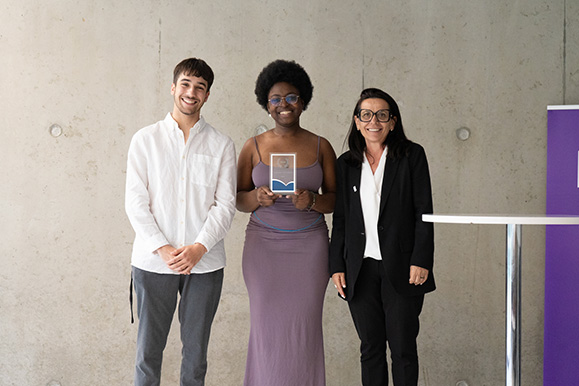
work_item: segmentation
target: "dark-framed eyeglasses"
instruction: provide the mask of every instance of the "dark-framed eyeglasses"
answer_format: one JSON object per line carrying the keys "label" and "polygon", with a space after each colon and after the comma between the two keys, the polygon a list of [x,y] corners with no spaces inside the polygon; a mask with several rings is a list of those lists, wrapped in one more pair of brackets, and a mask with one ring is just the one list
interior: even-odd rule
{"label": "dark-framed eyeglasses", "polygon": [[376,112],[368,109],[361,109],[357,115],[358,119],[363,122],[370,122],[376,115],[377,120],[384,123],[390,121],[392,116],[389,109],[382,109]]}
{"label": "dark-framed eyeglasses", "polygon": [[297,103],[299,99],[299,95],[293,94],[289,94],[284,97],[282,97],[276,96],[268,100],[271,105],[273,106],[277,106],[281,104],[283,99],[284,100],[289,104],[293,104],[292,105]]}

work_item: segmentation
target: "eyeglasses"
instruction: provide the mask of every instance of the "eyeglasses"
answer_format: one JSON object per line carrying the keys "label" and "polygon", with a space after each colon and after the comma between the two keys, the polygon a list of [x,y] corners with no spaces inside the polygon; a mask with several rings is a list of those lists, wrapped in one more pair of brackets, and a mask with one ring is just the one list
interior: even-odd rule
{"label": "eyeglasses", "polygon": [[281,104],[283,99],[284,100],[289,104],[296,104],[299,98],[299,95],[291,94],[286,95],[288,96],[283,97],[279,97],[277,96],[272,98],[268,100],[271,105],[273,106],[277,106]]}
{"label": "eyeglasses", "polygon": [[363,109],[358,112],[357,116],[361,122],[370,122],[376,115],[377,120],[384,123],[390,121],[392,116],[389,109],[384,109],[374,112],[368,109]]}

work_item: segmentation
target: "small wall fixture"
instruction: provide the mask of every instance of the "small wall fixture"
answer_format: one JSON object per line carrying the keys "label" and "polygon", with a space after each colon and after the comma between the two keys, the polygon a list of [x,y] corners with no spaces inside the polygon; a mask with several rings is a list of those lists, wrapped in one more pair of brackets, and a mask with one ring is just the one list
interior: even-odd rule
{"label": "small wall fixture", "polygon": [[456,135],[459,140],[464,141],[468,140],[471,134],[469,129],[465,127],[462,127],[456,130]]}
{"label": "small wall fixture", "polygon": [[461,380],[457,382],[456,385],[457,386],[469,386],[467,382],[463,380]]}
{"label": "small wall fixture", "polygon": [[470,136],[470,131],[469,129],[465,127],[462,127],[456,130],[456,135],[459,140],[464,141],[468,140]]}
{"label": "small wall fixture", "polygon": [[52,124],[49,128],[49,134],[55,138],[59,137],[63,132],[63,130],[61,126],[57,124]]}

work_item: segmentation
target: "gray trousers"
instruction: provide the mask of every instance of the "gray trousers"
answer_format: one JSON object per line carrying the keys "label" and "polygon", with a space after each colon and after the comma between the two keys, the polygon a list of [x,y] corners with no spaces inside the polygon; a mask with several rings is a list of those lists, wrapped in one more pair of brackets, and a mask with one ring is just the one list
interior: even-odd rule
{"label": "gray trousers", "polygon": [[137,344],[135,386],[160,386],[162,359],[172,321],[177,305],[178,294],[180,294],[178,313],[181,328],[182,356],[180,379],[180,386],[203,386],[207,367],[207,350],[211,327],[219,302],[223,280],[223,269],[211,273],[184,275],[160,274],[149,272],[132,267],[132,271],[137,303],[137,313],[139,321]]}

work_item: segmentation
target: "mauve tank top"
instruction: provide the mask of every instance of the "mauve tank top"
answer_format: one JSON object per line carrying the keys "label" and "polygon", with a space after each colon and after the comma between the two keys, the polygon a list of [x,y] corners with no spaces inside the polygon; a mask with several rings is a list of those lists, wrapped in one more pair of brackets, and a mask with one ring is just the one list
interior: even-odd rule
{"label": "mauve tank top", "polygon": [[[264,227],[283,232],[302,231],[318,229],[320,226],[326,228],[325,220],[323,215],[313,210],[309,211],[296,209],[290,199],[283,196],[277,200],[273,206],[267,207],[260,207],[252,213],[248,229],[253,226]],[[319,159],[319,155],[320,137],[318,137],[318,151],[316,161],[311,165],[296,169],[296,185],[298,189],[305,189],[317,192],[321,186],[323,179],[323,171]],[[270,166],[263,163],[255,137],[254,139],[260,159],[260,162],[252,169],[252,179],[255,186],[257,187],[265,185],[269,186],[270,170]]]}

